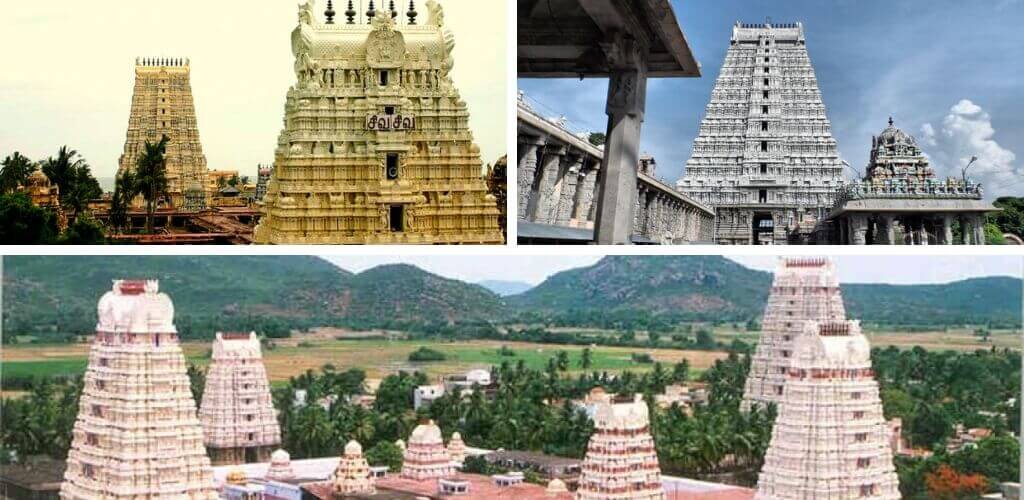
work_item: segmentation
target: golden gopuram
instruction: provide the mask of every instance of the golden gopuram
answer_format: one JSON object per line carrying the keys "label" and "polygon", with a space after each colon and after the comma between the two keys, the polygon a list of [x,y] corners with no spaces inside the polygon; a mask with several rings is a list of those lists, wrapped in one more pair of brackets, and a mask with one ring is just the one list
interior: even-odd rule
{"label": "golden gopuram", "polygon": [[[209,195],[204,189],[207,184],[207,163],[200,141],[190,81],[190,64],[188,59],[152,58],[136,59],[136,76],[126,140],[119,162],[118,177],[127,171],[135,171],[139,157],[145,150],[145,142],[157,143],[164,134],[169,138],[165,154],[169,201],[175,208],[203,209]],[[204,191],[202,196],[188,204],[197,206],[185,207],[186,191]]]}
{"label": "golden gopuram", "polygon": [[278,139],[274,169],[261,209],[261,220],[255,231],[255,242],[275,244],[499,244],[504,241],[498,224],[499,213],[494,197],[487,192],[479,149],[468,126],[469,113],[451,79],[453,35],[444,28],[444,12],[434,0],[427,1],[427,20],[419,24],[414,4],[405,14],[409,21],[401,25],[394,9],[375,10],[373,1],[359,23],[351,4],[337,24],[332,2],[328,2],[324,23],[315,19],[315,0],[299,6],[299,23],[291,35],[297,81],[286,93],[284,128]]}

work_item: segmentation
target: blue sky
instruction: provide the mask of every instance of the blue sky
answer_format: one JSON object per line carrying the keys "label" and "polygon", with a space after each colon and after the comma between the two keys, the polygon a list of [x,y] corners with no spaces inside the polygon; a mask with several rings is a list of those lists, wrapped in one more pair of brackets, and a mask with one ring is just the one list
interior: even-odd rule
{"label": "blue sky", "polygon": [[[807,45],[842,158],[862,172],[867,162],[871,136],[883,130],[891,114],[899,127],[916,136],[940,176],[952,175],[972,154],[981,158],[969,171],[986,184],[986,196],[1024,193],[1024,105],[1021,99],[1024,76],[1024,0],[692,0],[672,0],[676,15],[703,70],[701,79],[661,79],[649,81],[646,118],[643,130],[642,149],[656,156],[660,177],[675,181],[682,172],[727,49],[733,22],[804,22]],[[607,80],[555,80],[519,79],[519,88],[545,106],[545,115],[564,114],[575,129],[605,131],[604,106]]]}

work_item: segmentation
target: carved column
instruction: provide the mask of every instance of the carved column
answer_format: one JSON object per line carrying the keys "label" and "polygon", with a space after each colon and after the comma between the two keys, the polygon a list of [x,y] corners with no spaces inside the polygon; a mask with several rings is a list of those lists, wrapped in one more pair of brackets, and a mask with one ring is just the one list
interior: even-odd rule
{"label": "carved column", "polygon": [[647,200],[646,199],[646,189],[642,185],[637,188],[636,198],[634,202],[635,206],[633,210],[633,221],[631,227],[631,232],[635,232],[637,234],[644,234],[646,213],[645,213]]}
{"label": "carved column", "polygon": [[961,231],[961,243],[964,245],[971,245],[971,230],[969,226],[969,221],[967,216],[961,216],[959,219]]}
{"label": "carved column", "polygon": [[645,107],[647,71],[647,50],[636,40],[620,33],[601,45],[609,59],[610,73],[606,112],[608,116],[605,150],[602,165],[603,179],[597,202],[597,215],[595,223],[595,236],[598,244],[629,244],[632,230],[634,202],[636,191],[640,136]]}
{"label": "carved column", "polygon": [[563,177],[561,190],[555,217],[554,224],[564,226],[568,226],[570,218],[572,217],[575,205],[577,185],[579,180],[579,174],[583,161],[583,157],[576,157],[571,163],[567,171]]}
{"label": "carved column", "polygon": [[556,185],[561,168],[565,153],[565,148],[560,146],[554,147],[548,146],[545,150],[541,170],[539,174],[540,178],[535,201],[531,200],[533,208],[531,221],[547,224],[551,222],[553,215],[553,211],[558,200],[554,196]]}
{"label": "carved column", "polygon": [[517,215],[519,219],[525,219],[527,215],[527,209],[529,205],[536,173],[538,161],[537,153],[539,147],[543,145],[543,140],[534,140],[519,144],[519,159],[517,171],[517,197],[518,201],[517,210]]}
{"label": "carved column", "polygon": [[893,216],[886,214],[882,214],[878,216],[877,229],[875,235],[874,243],[878,245],[890,245],[894,244],[894,230],[893,226],[894,222]]}
{"label": "carved column", "polygon": [[576,217],[581,224],[590,220],[590,215],[592,211],[593,201],[595,197],[595,188],[598,172],[598,165],[592,164],[586,166],[581,176],[582,177],[581,184],[576,188],[580,191],[579,202],[576,213]]}
{"label": "carved column", "polygon": [[866,245],[867,223],[867,219],[865,215],[858,214],[850,216],[851,228],[851,243],[854,245]]}
{"label": "carved column", "polygon": [[978,214],[973,216],[973,225],[975,233],[975,245],[985,245],[986,243],[984,229],[984,219],[983,215]]}
{"label": "carved column", "polygon": [[939,243],[943,245],[953,245],[952,218],[951,214],[943,214],[939,217],[941,217],[942,227],[941,240]]}

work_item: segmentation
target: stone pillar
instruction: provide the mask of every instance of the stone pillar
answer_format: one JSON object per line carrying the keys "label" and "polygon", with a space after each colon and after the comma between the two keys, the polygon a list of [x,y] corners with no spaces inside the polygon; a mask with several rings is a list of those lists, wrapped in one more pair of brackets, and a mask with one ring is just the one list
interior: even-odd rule
{"label": "stone pillar", "polygon": [[597,202],[597,214],[595,224],[595,235],[597,244],[629,244],[632,230],[634,199],[636,191],[640,136],[645,110],[647,71],[647,50],[637,41],[619,32],[604,45],[611,69],[606,109],[608,120],[605,149],[602,164],[603,179]]}
{"label": "stone pillar", "polygon": [[550,223],[553,217],[553,212],[558,201],[555,197],[555,190],[565,153],[565,147],[549,147],[545,149],[540,174],[540,179],[535,200],[531,200],[531,220],[540,223]]}
{"label": "stone pillar", "polygon": [[589,220],[595,196],[595,188],[598,172],[597,165],[590,164],[583,171],[581,184],[577,188],[581,193],[579,197],[580,201],[576,213],[576,217],[581,225]]}
{"label": "stone pillar", "polygon": [[518,201],[517,210],[517,215],[519,219],[525,219],[527,215],[527,209],[529,205],[532,192],[532,188],[536,173],[538,160],[537,156],[538,148],[543,145],[543,140],[533,140],[519,144],[520,152],[520,156],[517,171],[517,197]]}
{"label": "stone pillar", "polygon": [[975,232],[975,245],[986,245],[984,227],[984,216],[980,214],[973,215],[973,224]]}
{"label": "stone pillar", "polygon": [[939,243],[943,245],[953,245],[952,220],[952,216],[949,214],[942,214],[940,215],[942,227],[941,237]]}
{"label": "stone pillar", "polygon": [[867,216],[860,214],[854,214],[849,217],[850,225],[850,244],[855,245],[866,245],[867,223]]}
{"label": "stone pillar", "polygon": [[563,177],[561,190],[554,220],[554,224],[564,226],[568,226],[570,218],[572,217],[575,206],[576,194],[577,186],[579,178],[579,172],[583,161],[581,157],[574,160]]}
{"label": "stone pillar", "polygon": [[895,244],[895,230],[894,226],[895,222],[893,215],[883,214],[879,216],[878,230],[876,233],[875,243],[881,245],[891,245]]}
{"label": "stone pillar", "polygon": [[964,245],[971,245],[971,235],[972,231],[970,228],[969,217],[965,216],[961,216],[959,219],[961,231],[961,243]]}

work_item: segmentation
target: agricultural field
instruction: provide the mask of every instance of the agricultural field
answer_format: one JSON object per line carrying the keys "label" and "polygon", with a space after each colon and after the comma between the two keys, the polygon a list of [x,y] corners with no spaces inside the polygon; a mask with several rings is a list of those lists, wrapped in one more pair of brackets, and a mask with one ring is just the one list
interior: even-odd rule
{"label": "agricultural field", "polygon": [[[392,341],[372,339],[360,340],[308,339],[299,337],[298,342],[287,341],[264,351],[264,360],[271,381],[280,383],[309,369],[315,370],[329,363],[339,370],[355,367],[364,369],[372,380],[399,370],[420,370],[432,377],[500,364],[504,359],[514,364],[521,358],[529,368],[543,369],[551,357],[561,350],[568,351],[570,359],[570,373],[581,371],[580,362],[583,346],[564,346],[523,342],[467,341],[456,343],[400,340]],[[62,344],[58,345],[23,345],[5,346],[1,357],[3,376],[50,375],[83,373],[87,362],[88,344]],[[654,365],[634,363],[631,358],[633,353],[648,353],[655,360],[670,366],[685,358],[689,360],[692,372],[698,373],[727,355],[723,352],[695,351],[596,346],[592,348],[592,370],[615,372],[624,370],[643,371],[651,369]],[[190,363],[203,366],[208,363],[209,343],[187,342],[182,345]],[[447,360],[434,362],[408,362],[408,355],[423,345],[445,353]],[[515,355],[501,355],[500,350],[504,345]]]}

